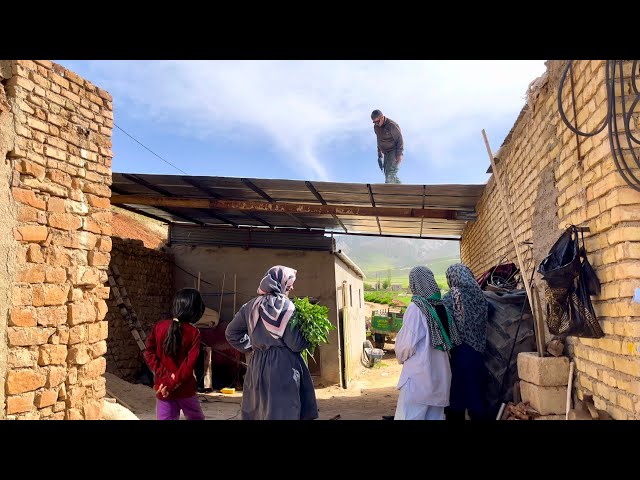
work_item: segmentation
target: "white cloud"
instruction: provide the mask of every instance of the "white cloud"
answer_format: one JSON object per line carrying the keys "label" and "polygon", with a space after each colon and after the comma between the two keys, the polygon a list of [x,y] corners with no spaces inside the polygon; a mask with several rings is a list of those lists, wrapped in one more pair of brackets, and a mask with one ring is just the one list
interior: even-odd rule
{"label": "white cloud", "polygon": [[301,172],[312,172],[314,178],[328,180],[329,174],[318,157],[319,148],[346,139],[363,150],[376,148],[369,115],[377,107],[401,125],[405,139],[407,153],[425,163],[441,164],[450,161],[452,149],[472,133],[477,135],[481,129],[507,117],[515,120],[525,102],[524,97],[528,84],[544,72],[544,61],[535,61],[144,61],[95,61],[90,64],[99,84],[110,91],[119,101],[134,105],[141,115],[180,126],[182,134],[201,138],[211,136],[249,143],[256,141],[256,135],[269,139],[273,149],[282,154],[291,167]]}

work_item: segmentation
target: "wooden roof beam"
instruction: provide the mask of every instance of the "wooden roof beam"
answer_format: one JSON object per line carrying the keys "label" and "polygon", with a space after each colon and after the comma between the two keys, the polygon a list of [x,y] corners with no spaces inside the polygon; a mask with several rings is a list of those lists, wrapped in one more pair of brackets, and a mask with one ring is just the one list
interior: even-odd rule
{"label": "wooden roof beam", "polygon": [[145,205],[166,208],[178,208],[228,210],[292,214],[358,216],[410,218],[431,218],[449,220],[456,220],[460,218],[468,220],[475,216],[475,212],[470,212],[442,209],[428,209],[404,207],[373,207],[330,205],[321,205],[298,203],[226,200],[202,198],[188,198],[157,196],[127,195],[112,195],[111,204]]}

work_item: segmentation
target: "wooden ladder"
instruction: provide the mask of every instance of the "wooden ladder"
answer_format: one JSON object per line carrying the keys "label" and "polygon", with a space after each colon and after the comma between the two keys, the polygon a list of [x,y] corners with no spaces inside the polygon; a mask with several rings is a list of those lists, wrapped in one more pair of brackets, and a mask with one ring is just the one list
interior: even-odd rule
{"label": "wooden ladder", "polygon": [[128,295],[120,274],[118,267],[113,263],[109,266],[108,273],[108,278],[111,290],[119,308],[123,318],[127,323],[128,327],[141,351],[144,352],[146,348],[145,343],[146,339],[146,335],[129,299]]}

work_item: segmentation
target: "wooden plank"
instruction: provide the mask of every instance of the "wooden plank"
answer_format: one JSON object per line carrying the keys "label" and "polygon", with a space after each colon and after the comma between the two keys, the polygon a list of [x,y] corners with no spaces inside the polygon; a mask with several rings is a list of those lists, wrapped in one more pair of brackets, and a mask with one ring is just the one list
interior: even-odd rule
{"label": "wooden plank", "polygon": [[[186,182],[184,181],[184,177],[188,178],[191,176],[179,175],[153,174],[135,174],[135,177],[148,183],[157,186],[161,188],[170,188],[175,186],[178,187],[185,186]],[[125,177],[131,174],[123,173],[121,174],[117,174]]]}
{"label": "wooden plank", "polygon": [[291,202],[302,201],[308,203],[317,203],[316,199],[309,191],[305,192],[274,190],[265,190],[265,192],[277,202]]}
{"label": "wooden plank", "polygon": [[124,205],[121,205],[117,207],[124,210],[130,211],[139,215],[143,215],[163,223],[171,223],[173,219],[167,218],[169,215],[162,211],[157,211],[164,213],[165,216],[156,215],[145,210],[138,209]]}
{"label": "wooden plank", "polygon": [[361,219],[352,220],[345,217],[346,218],[342,218],[343,223],[348,226],[365,226],[376,227],[378,226],[378,222],[374,219],[367,220]]}
{"label": "wooden plank", "polygon": [[[241,190],[246,190],[246,189],[240,178],[234,177],[206,176],[190,176],[193,178],[199,183],[210,188],[222,188],[224,189],[233,188]],[[139,176],[144,177],[143,174]],[[170,175],[165,177],[171,177]]]}
{"label": "wooden plank", "polygon": [[337,193],[323,193],[322,195],[328,204],[358,205],[367,206],[371,206],[370,198],[369,194]]}
{"label": "wooden plank", "polygon": [[423,185],[411,184],[371,184],[372,191],[376,198],[376,201],[379,201],[379,195],[409,195],[422,197],[423,191]]}
{"label": "wooden plank", "polygon": [[178,186],[163,186],[162,188],[164,189],[173,196],[180,197],[199,197],[202,195],[200,191],[192,186],[188,185],[180,185]]}
{"label": "wooden plank", "polygon": [[263,198],[253,191],[243,186],[239,188],[223,187],[203,184],[203,187],[205,187],[209,190],[222,198],[226,199],[235,200],[260,200]]}
{"label": "wooden plank", "polygon": [[308,191],[304,181],[300,180],[276,179],[267,179],[247,178],[253,183],[264,191],[269,190],[294,191],[304,192]]}
{"label": "wooden plank", "polygon": [[180,217],[173,214],[164,210],[153,207],[145,206],[147,207],[142,206],[142,208],[136,208],[126,205],[118,205],[118,208],[121,208],[134,211],[139,214],[148,216],[164,222],[170,223],[185,222]]}
{"label": "wooden plank", "polygon": [[[506,195],[507,191],[497,170],[492,152],[485,132],[483,128],[482,133],[493,170],[493,174],[496,180],[497,185],[502,207],[507,221],[513,245],[515,249],[519,268],[523,275],[524,281],[523,281],[534,319],[536,331],[540,331],[540,322],[542,321],[537,314],[533,305],[533,298],[530,285],[526,279],[530,277],[525,269],[524,258],[520,248],[520,244],[517,239],[512,219],[512,213],[510,209]],[[539,356],[544,356],[544,341],[536,335],[537,350]]]}
{"label": "wooden plank", "polygon": [[422,195],[391,195],[377,194],[375,197],[377,206],[412,206],[417,208],[421,208],[422,204]]}
{"label": "wooden plank", "polygon": [[[383,227],[383,234],[392,234],[415,235],[420,236],[420,229],[391,229]],[[447,231],[440,230],[434,231],[423,229],[422,234],[427,235],[457,236],[461,235],[462,231],[457,231],[453,230]]]}
{"label": "wooden plank", "polygon": [[[350,231],[349,235],[355,236],[376,237],[380,238],[384,236],[391,238],[403,238],[423,240],[437,240],[460,241],[460,235],[446,235],[448,236],[441,235],[427,236],[423,235],[421,238],[418,234],[414,235],[405,235],[395,234],[385,235],[381,235],[377,232],[371,233],[358,232]],[[337,234],[340,234],[340,232],[333,232]]]}
{"label": "wooden plank", "polygon": [[[419,233],[421,229],[419,223],[412,225],[394,225],[382,224],[381,226],[383,230],[395,229],[400,230],[411,231],[415,231]],[[454,227],[444,228],[431,228],[424,226],[421,231],[429,232],[427,231],[433,232],[456,231],[462,231],[462,229],[458,229]]]}
{"label": "wooden plank", "polygon": [[569,420],[569,412],[571,408],[571,398],[573,383],[573,377],[575,364],[572,360],[570,363],[570,368],[568,381],[567,388],[566,401],[565,420]]}
{"label": "wooden plank", "polygon": [[[477,197],[440,196],[433,196],[425,195],[424,200],[425,207],[443,208],[456,207],[469,210],[473,210],[478,201]],[[376,197],[378,206],[391,206],[408,205],[418,207],[422,206],[422,197],[414,196],[388,195],[379,195]]]}
{"label": "wooden plank", "polygon": [[132,182],[128,184],[112,184],[111,189],[113,193],[130,194],[149,194],[149,190],[145,187],[141,185]]}
{"label": "wooden plank", "polygon": [[[534,283],[531,288],[534,295],[535,305],[536,314],[539,320],[535,324],[536,332],[535,330],[537,352],[539,357],[545,357],[545,348],[546,344],[545,337],[544,322],[542,321],[543,317],[542,305],[538,289]],[[532,309],[534,308],[532,304]]]}
{"label": "wooden plank", "polygon": [[[420,221],[412,222],[390,221],[381,221],[381,225],[384,229],[385,226],[393,226],[401,228],[416,228],[419,230],[421,225]],[[429,224],[428,222],[425,222],[423,228],[425,229],[440,230],[444,229],[449,230],[456,230],[464,228],[464,226],[458,225]]]}
{"label": "wooden plank", "polygon": [[395,217],[380,217],[381,224],[394,223],[399,223],[404,225],[413,224],[420,224],[422,220],[421,218],[415,218],[409,217],[405,218],[399,217],[393,218]]}
{"label": "wooden plank", "polygon": [[447,185],[426,185],[426,196],[437,195],[441,195],[459,197],[474,197],[479,198],[484,191],[485,185],[474,185],[452,184]]}
{"label": "wooden plank", "polygon": [[325,193],[346,193],[350,192],[356,194],[368,194],[368,189],[366,184],[356,183],[342,183],[332,182],[312,181],[314,187],[324,196]]}
{"label": "wooden plank", "polygon": [[[401,228],[420,229],[421,223],[419,220],[416,222],[411,222],[389,221],[384,222],[382,220],[380,223],[381,228]],[[448,228],[447,226],[443,228]]]}
{"label": "wooden plank", "polygon": [[[460,220],[430,219],[424,219],[424,226],[464,228],[467,222]],[[369,224],[375,221],[374,217],[353,216],[349,217],[340,217],[345,224]],[[380,217],[380,221],[405,222],[413,223],[421,221],[419,219],[409,218],[385,217]]]}
{"label": "wooden plank", "polygon": [[315,218],[305,218],[304,220],[306,224],[312,227],[318,227],[320,228],[326,226],[340,226],[340,222],[338,222],[332,218]]}
{"label": "wooden plank", "polygon": [[373,226],[351,226],[350,229],[350,233],[353,232],[358,232],[373,233],[380,234],[379,230],[377,225]]}

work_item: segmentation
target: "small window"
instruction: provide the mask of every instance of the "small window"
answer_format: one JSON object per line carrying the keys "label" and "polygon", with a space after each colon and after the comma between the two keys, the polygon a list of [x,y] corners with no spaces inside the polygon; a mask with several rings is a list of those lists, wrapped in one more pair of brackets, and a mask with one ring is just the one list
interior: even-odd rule
{"label": "small window", "polygon": [[362,308],[362,296],[361,289],[358,290],[359,302],[359,307]]}
{"label": "small window", "polygon": [[352,290],[352,286],[350,283],[349,288],[350,302],[350,306],[353,307]]}

